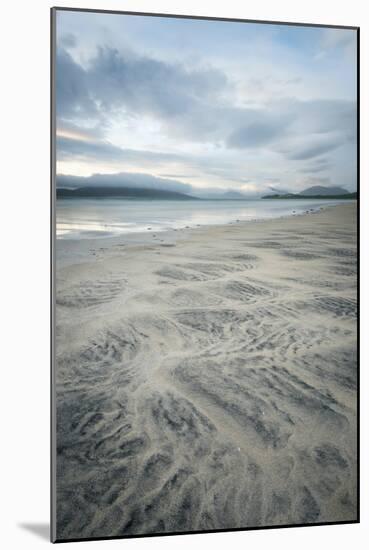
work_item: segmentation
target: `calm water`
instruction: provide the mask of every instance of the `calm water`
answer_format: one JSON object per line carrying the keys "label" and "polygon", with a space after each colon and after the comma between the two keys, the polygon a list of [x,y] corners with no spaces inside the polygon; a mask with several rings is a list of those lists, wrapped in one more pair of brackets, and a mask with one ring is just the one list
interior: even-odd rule
{"label": "calm water", "polygon": [[274,200],[262,199],[243,201],[199,200],[181,201],[136,200],[114,199],[58,199],[56,208],[57,226],[57,238],[72,239],[104,237],[111,235],[146,232],[151,228],[154,232],[204,225],[216,225],[229,223],[238,220],[243,221],[255,219],[264,219],[302,213],[311,209],[317,210],[323,206],[336,204],[340,202],[336,200]]}

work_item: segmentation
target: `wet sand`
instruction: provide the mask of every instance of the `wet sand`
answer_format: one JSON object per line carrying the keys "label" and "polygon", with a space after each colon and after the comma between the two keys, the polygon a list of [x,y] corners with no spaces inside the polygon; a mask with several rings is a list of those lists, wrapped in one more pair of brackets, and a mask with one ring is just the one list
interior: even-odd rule
{"label": "wet sand", "polygon": [[56,337],[57,420],[57,539],[94,537],[356,520],[356,206],[350,203],[303,216],[190,230],[177,240],[152,237],[152,243],[124,243],[115,238],[85,242],[63,243],[62,261],[57,264]]}

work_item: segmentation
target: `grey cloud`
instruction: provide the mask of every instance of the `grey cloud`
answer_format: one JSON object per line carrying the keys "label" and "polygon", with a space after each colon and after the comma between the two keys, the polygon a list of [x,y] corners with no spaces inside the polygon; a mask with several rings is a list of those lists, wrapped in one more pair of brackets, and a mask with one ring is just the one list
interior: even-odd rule
{"label": "grey cloud", "polygon": [[[164,180],[201,179],[200,174],[192,174],[192,171],[199,171],[223,181],[234,181],[240,185],[254,181],[246,177],[243,164],[233,163],[221,158],[215,164],[213,158],[170,154],[171,153],[157,153],[149,151],[119,148],[107,142],[97,141],[87,141],[58,136],[57,141],[57,157],[58,161],[78,160],[87,162],[91,165],[107,162],[113,167],[114,163],[118,168],[138,165],[149,170],[154,166],[164,166],[168,168],[173,164],[179,164],[189,170],[189,174],[160,173],[160,182]],[[186,190],[196,191],[190,185]],[[181,185],[189,185],[182,182]]]}
{"label": "grey cloud", "polygon": [[89,79],[97,96],[101,101],[102,108],[109,111],[115,108],[120,108],[123,104],[139,111],[168,116],[175,116],[190,109],[193,103],[200,98],[209,97],[226,85],[227,80],[224,74],[213,69],[190,70],[180,65],[171,64],[146,57],[137,57],[127,52],[121,54],[118,50],[105,47],[98,50],[98,54],[92,61],[89,70]]}
{"label": "grey cloud", "polygon": [[70,54],[66,50],[58,48],[56,56],[56,108],[57,116],[69,120],[79,119],[89,117],[96,117],[99,115],[97,107],[92,97],[86,72],[79,64],[75,63]]}
{"label": "grey cloud", "polygon": [[313,186],[314,185],[327,185],[331,184],[331,178],[329,177],[308,177],[304,179],[304,184]]}
{"label": "grey cloud", "polygon": [[149,174],[122,172],[115,174],[97,174],[87,177],[64,175],[57,175],[57,186],[60,188],[75,188],[87,186],[122,186],[137,187],[149,189],[159,189],[189,193],[192,189],[191,185],[183,183],[179,181],[156,177]]}
{"label": "grey cloud", "polygon": [[[249,176],[244,158],[248,150],[259,148],[281,156],[281,161],[292,161],[292,175],[297,170],[302,175],[326,174],[329,168],[333,181],[343,176],[343,169],[333,171],[337,165],[336,158],[345,158],[345,165],[352,167],[355,157],[356,117],[356,105],[354,101],[332,100],[300,101],[294,98],[270,101],[257,108],[251,104],[242,106],[231,103],[233,84],[221,71],[208,67],[197,69],[174,63],[170,63],[104,47],[82,66],[64,48],[59,48],[57,54],[57,105],[58,125],[63,129],[84,134],[86,139],[58,138],[58,160],[78,159],[97,166],[98,161],[116,164],[117,170],[130,168],[151,171],[153,164],[170,177],[177,172],[199,172],[215,179],[221,186],[221,180],[247,182]],[[102,139],[108,135],[111,122],[117,123],[123,117],[140,120],[147,115],[160,124],[160,130],[165,137],[180,142],[211,144],[219,148],[219,155],[172,154],[122,149]],[[73,39],[68,38],[65,47],[72,48]],[[291,164],[285,162],[285,172],[291,172]],[[264,180],[262,175],[255,184],[262,186]],[[327,155],[327,163],[315,163]],[[234,151],[225,152],[224,148]]]}
{"label": "grey cloud", "polygon": [[76,47],[77,43],[77,41],[75,35],[71,33],[66,33],[61,36],[59,40],[59,44],[63,47],[68,48],[72,48]]}
{"label": "grey cloud", "polygon": [[297,76],[289,78],[276,78],[270,75],[265,75],[261,78],[249,78],[241,84],[241,90],[246,91],[246,96],[255,98],[266,97],[270,98],[277,96],[286,95],[286,87],[296,87],[296,85],[302,83],[302,78]]}
{"label": "grey cloud", "polygon": [[72,139],[73,134],[80,139],[94,140],[95,141],[103,139],[104,135],[104,127],[100,125],[94,125],[90,126],[73,124],[75,123],[65,120],[61,120],[58,125],[57,130],[57,134],[65,134],[70,135],[70,139]]}
{"label": "grey cloud", "polygon": [[95,161],[122,162],[138,162],[142,164],[149,163],[176,162],[184,160],[181,156],[169,153],[157,153],[149,151],[129,149],[124,149],[102,140],[87,140],[75,139],[59,136],[57,138],[57,154],[58,160],[69,160],[73,159],[86,160],[91,162]]}
{"label": "grey cloud", "polygon": [[304,168],[299,170],[299,172],[308,174],[319,173],[324,171],[329,167],[327,166],[312,166],[314,167],[310,167]]}
{"label": "grey cloud", "polygon": [[199,100],[209,99],[227,85],[227,77],[220,71],[209,68],[195,71],[178,64],[171,64],[146,57],[138,57],[129,52],[120,53],[116,48],[100,47],[95,57],[90,60],[87,69],[82,68],[63,48],[58,49],[57,64],[57,101],[61,117],[75,112],[77,117],[82,111],[91,115],[103,117],[108,113],[125,108],[131,109],[131,115],[142,113],[166,117],[172,117],[187,111]]}
{"label": "grey cloud", "polygon": [[[290,100],[277,103],[275,107],[282,111],[287,109],[293,117],[293,121],[285,135],[281,134],[277,144],[272,144],[271,148],[285,156],[288,160],[299,161],[306,161],[312,159],[318,160],[321,155],[332,152],[342,146],[355,143],[356,135],[356,105],[354,101],[334,100],[324,100],[304,101]],[[302,172],[318,172],[328,168],[328,164],[311,163],[302,167]]]}
{"label": "grey cloud", "polygon": [[[262,113],[256,110],[240,112],[238,116],[239,126],[229,137],[227,143],[229,147],[241,148],[261,146],[267,146],[271,149],[282,153],[290,160],[305,160],[317,156],[334,149],[343,144],[355,141],[356,131],[356,106],[354,102],[348,101],[329,100],[299,101],[295,99],[290,99],[272,102],[267,105]],[[241,126],[243,117],[246,118],[246,126]],[[283,147],[283,143],[286,139],[289,147]]]}
{"label": "grey cloud", "polygon": [[[222,178],[228,177],[233,166],[220,158],[216,166],[206,157],[199,157],[188,155],[180,155],[172,153],[162,153],[143,150],[125,149],[116,146],[110,143],[99,140],[92,140],[88,141],[79,139],[74,139],[62,136],[57,136],[57,161],[64,161],[73,160],[86,161],[91,164],[103,162],[107,162],[113,165],[115,164],[119,166],[132,164],[136,166],[139,165],[143,167],[161,166],[165,166],[166,169],[170,169],[171,165],[180,165],[187,168],[191,171],[202,170]],[[170,179],[183,178],[197,178],[200,176],[191,174],[185,175],[181,174],[163,173],[162,176]]]}
{"label": "grey cloud", "polygon": [[352,44],[356,44],[357,31],[350,29],[334,29],[325,29],[321,39],[321,46],[327,50],[338,47],[342,47],[344,48]]}
{"label": "grey cloud", "polygon": [[281,113],[272,106],[268,106],[264,109],[231,107],[225,106],[218,102],[196,103],[190,110],[173,121],[169,120],[163,122],[166,132],[173,137],[199,143],[211,143],[217,146],[237,149],[244,148],[261,147],[270,143],[273,139],[284,135],[288,126],[292,120],[291,115],[285,111]]}
{"label": "grey cloud", "polygon": [[333,138],[332,141],[326,141],[324,142],[317,140],[316,143],[311,143],[306,145],[302,145],[298,146],[290,151],[285,153],[285,156],[290,160],[304,160],[313,158],[319,156],[335,149],[339,147],[342,143],[337,138]]}
{"label": "grey cloud", "polygon": [[314,159],[308,163],[309,164],[304,167],[299,169],[300,174],[301,173],[312,174],[321,172],[325,171],[330,168],[331,164],[326,158],[316,158],[318,159]]}
{"label": "grey cloud", "polygon": [[265,120],[250,122],[249,124],[238,129],[230,135],[227,141],[227,146],[234,148],[247,148],[258,147],[266,145],[273,141],[276,137],[280,136],[282,132],[284,132],[289,122],[288,118],[275,120],[272,118],[269,120]]}
{"label": "grey cloud", "polygon": [[287,193],[291,193],[291,191],[285,188],[282,188],[273,186],[269,186],[269,190],[275,193],[285,194]]}
{"label": "grey cloud", "polygon": [[109,143],[100,141],[86,141],[84,140],[67,138],[58,136],[57,139],[57,152],[58,160],[66,160],[71,158],[88,159],[94,158],[100,160],[110,160],[118,158],[124,158],[124,150]]}
{"label": "grey cloud", "polygon": [[286,85],[291,84],[298,84],[302,83],[303,79],[300,77],[295,77],[293,78],[292,78],[284,80],[280,80],[279,83]]}
{"label": "grey cloud", "polygon": [[[95,121],[95,127],[106,128],[117,110],[129,117],[150,116],[160,121],[164,133],[173,138],[202,143],[224,144],[229,148],[237,149],[259,147],[268,147],[272,150],[282,152],[280,143],[288,137],[292,146],[284,153],[287,158],[294,160],[305,160],[331,150],[341,143],[354,141],[356,134],[356,107],[353,101],[299,101],[292,99],[269,102],[263,109],[229,106],[222,100],[223,94],[233,87],[223,72],[210,68],[191,70],[182,65],[160,61],[146,57],[138,57],[129,52],[122,53],[115,49],[105,47],[99,49],[97,55],[91,59],[85,69],[75,61],[69,53],[60,48],[57,60],[57,107],[61,122],[67,120],[76,124],[86,119]],[[310,135],[336,133],[338,143],[322,144],[310,143],[301,147],[295,138],[302,137],[308,141]]]}
{"label": "grey cloud", "polygon": [[[136,187],[150,189],[157,189],[187,193],[200,198],[215,198],[220,197],[226,192],[235,190],[226,187],[218,188],[207,188],[205,189],[192,187],[191,185],[175,180],[157,177],[150,174],[122,172],[114,174],[97,174],[87,177],[68,175],[57,175],[57,187],[62,188],[77,188],[89,186],[107,186],[112,187],[119,186]],[[256,197],[266,190],[262,188],[259,193],[242,191],[245,196]]]}
{"label": "grey cloud", "polygon": [[[340,100],[317,100],[301,102],[292,99],[286,107],[293,115],[295,122],[295,128],[297,132],[314,133],[328,133],[333,131],[341,133],[343,138],[349,141],[355,141],[356,137],[356,105],[354,101]],[[280,107],[283,108],[282,102]]]}
{"label": "grey cloud", "polygon": [[[334,144],[327,145],[332,139],[333,134],[337,145],[354,142],[356,134],[356,106],[354,102],[348,101],[300,101],[293,99],[269,102],[263,109],[255,108],[223,107],[216,103],[204,106],[198,104],[189,112],[180,117],[175,126],[169,123],[167,127],[169,134],[194,141],[218,143],[223,142],[228,148],[241,149],[263,147],[274,151],[283,153],[283,142],[288,140],[289,145],[285,152],[286,158],[309,158],[330,150]],[[318,143],[319,151],[314,148]],[[303,152],[299,142],[303,143]]]}
{"label": "grey cloud", "polygon": [[184,174],[166,174],[162,173],[164,174],[160,174],[160,177],[169,178],[197,178],[198,176],[191,174],[186,175]]}

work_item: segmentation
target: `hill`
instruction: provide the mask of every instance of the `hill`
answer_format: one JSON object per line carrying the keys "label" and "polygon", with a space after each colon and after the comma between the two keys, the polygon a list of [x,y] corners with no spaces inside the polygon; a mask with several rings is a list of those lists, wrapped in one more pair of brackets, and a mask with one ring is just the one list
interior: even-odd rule
{"label": "hill", "polygon": [[267,195],[260,198],[264,199],[328,199],[340,199],[353,200],[357,199],[357,192],[352,193],[346,192],[348,193],[333,195],[324,195],[326,194],[318,195],[314,195],[292,194],[285,194],[279,195],[277,194]]}
{"label": "hill", "polygon": [[345,189],[337,186],[328,187],[324,186],[312,186],[299,193],[300,195],[309,196],[317,196],[315,195],[323,196],[321,195],[327,196],[351,194]]}
{"label": "hill", "polygon": [[56,193],[58,198],[118,198],[141,199],[179,200],[196,200],[195,197],[182,193],[174,191],[134,187],[96,186],[87,186],[74,189],[66,188],[57,188]]}

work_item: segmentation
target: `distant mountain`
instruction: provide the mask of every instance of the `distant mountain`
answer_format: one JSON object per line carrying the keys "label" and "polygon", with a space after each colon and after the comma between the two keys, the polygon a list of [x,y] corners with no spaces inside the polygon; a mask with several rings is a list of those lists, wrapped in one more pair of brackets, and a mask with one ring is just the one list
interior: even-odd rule
{"label": "distant mountain", "polygon": [[242,192],[230,190],[226,190],[214,188],[199,188],[193,187],[191,191],[191,195],[197,198],[207,200],[241,200],[260,199],[260,193],[254,192]]}
{"label": "distant mountain", "polygon": [[350,192],[343,188],[336,186],[331,187],[319,186],[312,186],[308,188],[299,193],[301,195],[307,196],[318,195],[330,196],[335,195],[341,195],[350,194],[348,193]]}
{"label": "distant mountain", "polygon": [[57,188],[63,188],[76,189],[88,187],[107,188],[128,188],[151,189],[170,191],[186,194],[192,194],[192,186],[188,184],[176,180],[159,177],[143,173],[132,173],[121,172],[113,174],[95,174],[88,176],[75,176],[71,175],[57,174],[56,179],[56,184]]}
{"label": "distant mountain", "polygon": [[267,195],[260,197],[263,199],[328,199],[338,199],[357,200],[357,192],[352,193],[346,192],[342,194],[333,195],[329,195],[325,194],[317,195],[289,194],[277,194]]}
{"label": "distant mountain", "polygon": [[271,194],[265,195],[260,198],[265,199],[277,199],[296,198],[301,198],[301,195],[298,195],[290,193],[284,193],[280,194],[275,193]]}
{"label": "distant mountain", "polygon": [[277,194],[288,194],[291,192],[285,189],[278,189],[274,187],[270,186],[269,187],[270,191]]}
{"label": "distant mountain", "polygon": [[197,198],[180,192],[164,190],[133,187],[128,187],[106,186],[101,187],[95,186],[86,186],[74,189],[58,187],[56,191],[58,198],[80,198],[84,197],[89,198],[124,198],[135,199],[139,198],[146,199],[175,200],[195,200]]}

